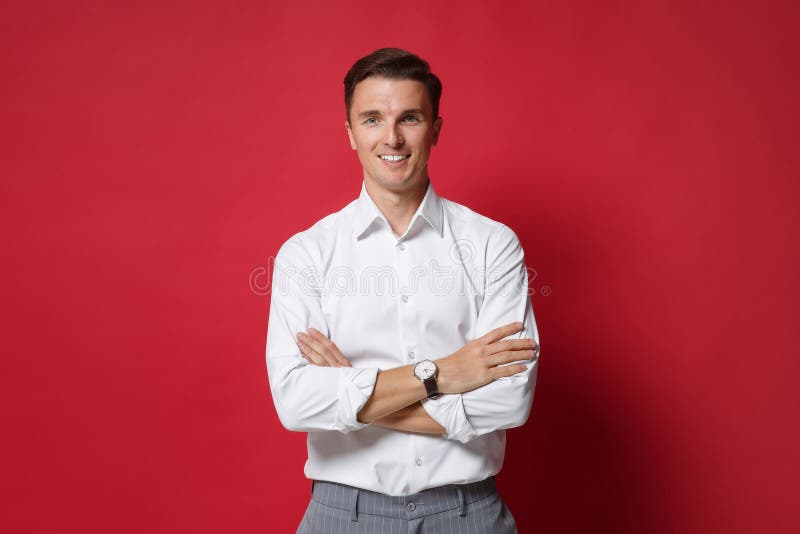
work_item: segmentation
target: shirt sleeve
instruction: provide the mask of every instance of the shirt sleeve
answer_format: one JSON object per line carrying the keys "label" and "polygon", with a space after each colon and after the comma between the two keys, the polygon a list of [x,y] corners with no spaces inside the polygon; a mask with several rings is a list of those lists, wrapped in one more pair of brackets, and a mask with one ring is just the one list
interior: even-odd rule
{"label": "shirt sleeve", "polygon": [[[444,394],[434,399],[423,399],[422,403],[429,415],[445,429],[445,438],[466,443],[477,437],[498,430],[521,426],[526,422],[531,410],[537,374],[538,350],[535,358],[529,361],[515,362],[525,364],[526,370],[511,376],[497,379],[479,388],[461,394]],[[490,238],[487,250],[487,266],[484,299],[478,315],[475,331],[475,338],[482,336],[496,328],[515,321],[523,321],[524,327],[521,331],[506,338],[530,338],[539,343],[538,331],[528,290],[528,276],[523,250],[515,233],[505,225],[501,225]]]}
{"label": "shirt sleeve", "polygon": [[321,307],[319,274],[309,254],[298,237],[294,236],[282,246],[275,259],[271,288],[271,299],[266,348],[266,360],[269,384],[276,411],[283,426],[289,430],[306,432],[334,430],[345,433],[368,426],[357,420],[357,415],[373,392],[379,368],[326,367],[310,364],[302,355],[296,340],[296,334],[312,327],[330,336]]}

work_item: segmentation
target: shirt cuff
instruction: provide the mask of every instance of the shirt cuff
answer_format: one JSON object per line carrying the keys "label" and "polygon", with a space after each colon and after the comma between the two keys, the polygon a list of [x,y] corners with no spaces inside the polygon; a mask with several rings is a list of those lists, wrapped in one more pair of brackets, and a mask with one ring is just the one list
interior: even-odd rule
{"label": "shirt cuff", "polygon": [[363,428],[369,424],[357,421],[357,415],[372,394],[380,368],[353,368],[343,367],[340,375],[338,391],[338,407],[336,413],[336,429],[344,433]]}
{"label": "shirt cuff", "polygon": [[477,433],[467,418],[464,408],[461,393],[455,394],[442,394],[435,398],[426,398],[421,401],[422,405],[431,417],[445,429],[445,437],[451,440],[455,440],[466,443],[476,437]]}

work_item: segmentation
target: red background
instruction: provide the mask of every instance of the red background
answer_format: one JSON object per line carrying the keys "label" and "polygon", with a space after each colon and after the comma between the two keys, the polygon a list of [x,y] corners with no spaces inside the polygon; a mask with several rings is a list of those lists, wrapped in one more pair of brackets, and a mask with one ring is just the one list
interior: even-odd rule
{"label": "red background", "polygon": [[293,532],[309,500],[309,482],[302,476],[306,435],[282,429],[268,394],[264,354],[269,298],[259,290],[282,241],[358,196],[362,172],[343,130],[342,77],[354,60],[382,46],[405,47],[427,58],[444,82],[442,136],[429,168],[438,193],[510,225],[525,246],[543,348],[533,413],[526,427],[509,431],[507,461],[497,480],[522,533],[798,532],[798,375],[795,302],[798,295],[797,9],[789,2],[511,2],[431,3],[101,2],[5,2],[0,10],[2,140],[0,144],[2,260],[2,508],[0,530],[18,532]]}

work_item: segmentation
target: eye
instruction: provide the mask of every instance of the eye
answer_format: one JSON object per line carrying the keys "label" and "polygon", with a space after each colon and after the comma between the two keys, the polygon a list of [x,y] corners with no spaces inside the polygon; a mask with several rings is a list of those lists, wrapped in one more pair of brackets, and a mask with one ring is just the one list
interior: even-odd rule
{"label": "eye", "polygon": [[361,123],[364,124],[370,125],[378,123],[377,122],[377,119],[374,117],[368,117]]}
{"label": "eye", "polygon": [[403,119],[407,122],[416,122],[418,121],[418,117],[414,115],[408,115]]}

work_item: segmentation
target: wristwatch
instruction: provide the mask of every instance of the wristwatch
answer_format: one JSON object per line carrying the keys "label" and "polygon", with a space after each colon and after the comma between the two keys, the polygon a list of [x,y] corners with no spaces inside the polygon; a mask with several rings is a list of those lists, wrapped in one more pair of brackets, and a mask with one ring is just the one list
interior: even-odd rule
{"label": "wristwatch", "polygon": [[431,360],[424,360],[419,362],[414,366],[413,371],[415,377],[422,381],[426,388],[428,394],[426,398],[437,398],[439,395],[436,379],[439,371],[438,366]]}

